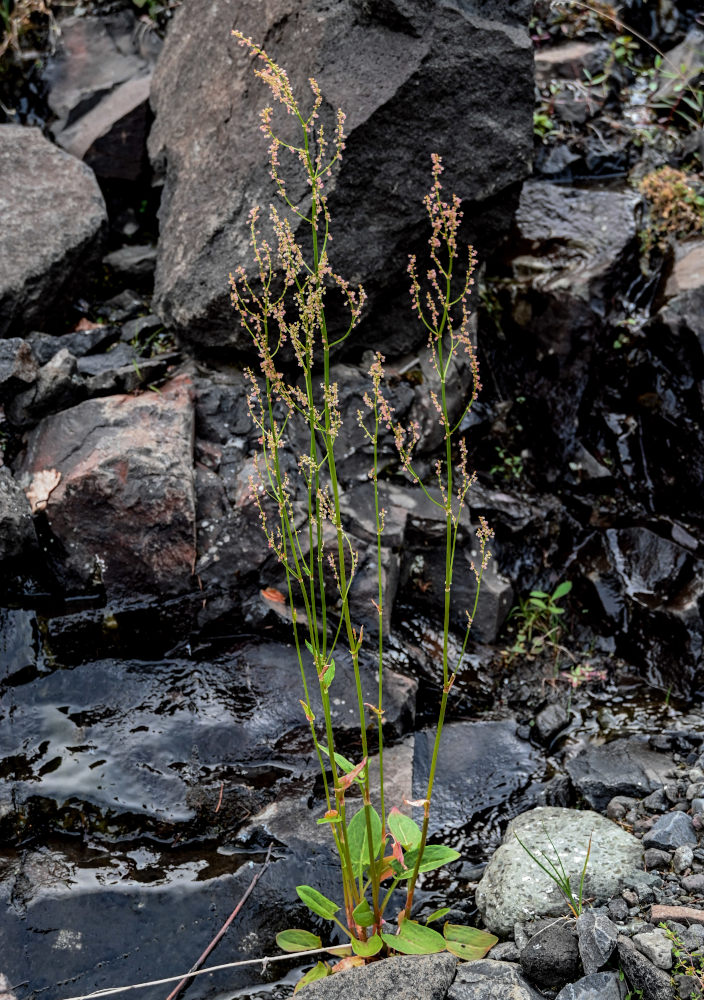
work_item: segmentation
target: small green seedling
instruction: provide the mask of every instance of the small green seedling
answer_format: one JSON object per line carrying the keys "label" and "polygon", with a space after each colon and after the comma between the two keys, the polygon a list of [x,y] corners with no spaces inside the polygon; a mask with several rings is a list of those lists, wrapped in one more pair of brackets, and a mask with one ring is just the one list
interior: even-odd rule
{"label": "small green seedling", "polygon": [[592,836],[590,836],[580,878],[579,886],[576,896],[573,890],[570,877],[554,844],[545,827],[543,827],[544,833],[554,852],[555,856],[554,862],[544,851],[538,850],[544,860],[542,861],[523,843],[517,834],[513,834],[522,848],[556,885],[563,896],[574,917],[578,918],[583,912],[584,899],[583,895],[585,877],[591,851],[592,841]]}
{"label": "small green seedling", "polygon": [[572,581],[562,581],[551,594],[538,590],[531,591],[528,597],[519,601],[519,605],[512,610],[508,620],[515,620],[517,625],[515,642],[508,652],[509,663],[517,656],[537,657],[549,646],[557,651],[562,628],[560,620],[566,610],[558,604],[572,589]]}

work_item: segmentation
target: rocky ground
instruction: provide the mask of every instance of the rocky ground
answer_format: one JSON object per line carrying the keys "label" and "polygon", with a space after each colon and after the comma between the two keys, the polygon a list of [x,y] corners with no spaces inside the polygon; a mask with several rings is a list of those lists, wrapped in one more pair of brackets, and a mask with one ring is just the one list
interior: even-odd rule
{"label": "rocky ground", "polygon": [[[397,415],[420,424],[419,462],[430,472],[442,439],[425,391],[433,383],[422,335],[406,306],[405,254],[421,250],[430,151],[440,151],[481,257],[473,313],[485,389],[464,428],[478,479],[461,533],[452,622],[460,630],[471,589],[474,524],[485,515],[496,533],[466,668],[452,690],[432,831],[463,852],[463,861],[421,887],[417,915],[451,904],[451,920],[484,924],[502,939],[484,961],[459,966],[451,956],[397,959],[309,986],[311,996],[384,996],[402,978],[422,997],[686,998],[701,992],[704,927],[704,725],[702,693],[704,268],[701,86],[702,28],[688,3],[630,4],[620,13],[633,32],[587,9],[492,2],[481,13],[396,2],[268,5],[191,0],[180,8],[115,4],[64,10],[56,23],[38,8],[0,60],[0,830],[0,995],[61,997],[182,972],[223,924],[273,842],[273,859],[214,961],[271,955],[276,931],[310,919],[292,903],[301,880],[337,895],[334,860],[317,817],[322,798],[296,696],[282,700],[298,671],[279,594],[284,577],[263,541],[248,486],[257,439],[247,412],[243,366],[252,359],[229,305],[227,274],[246,256],[246,217],[253,202],[270,198],[265,145],[257,142],[256,114],[264,98],[228,28],[264,37],[299,87],[314,72],[329,108],[346,107],[349,138],[331,201],[336,266],[370,293],[366,317],[333,369],[346,413],[362,404],[371,349],[384,349]],[[443,559],[435,508],[401,475],[390,438],[382,440],[387,651],[387,728],[396,801],[422,796],[440,690],[437,674]],[[357,620],[374,628],[374,517],[365,487],[369,458],[351,423],[342,431],[340,470],[346,516],[361,557],[352,595]],[[294,982],[271,966],[202,977],[188,989],[192,997],[260,995],[285,996]],[[558,892],[517,843],[515,831],[532,850],[556,851],[578,881],[591,836],[583,915],[570,919]],[[564,615],[536,619],[537,646],[526,633],[531,588],[551,593],[569,579]],[[340,662],[335,722],[342,746],[355,750],[350,678]],[[468,374],[459,369],[451,403],[461,413]],[[365,685],[375,685],[372,655],[363,664]],[[639,35],[666,53],[662,64]]]}

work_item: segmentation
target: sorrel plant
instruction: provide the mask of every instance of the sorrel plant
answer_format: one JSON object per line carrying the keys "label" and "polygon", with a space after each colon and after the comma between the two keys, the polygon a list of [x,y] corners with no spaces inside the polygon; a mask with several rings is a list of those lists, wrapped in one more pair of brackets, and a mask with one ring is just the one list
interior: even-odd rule
{"label": "sorrel plant", "polygon": [[[250,237],[255,266],[252,279],[241,265],[230,278],[233,305],[258,354],[259,372],[248,369],[250,413],[260,435],[251,489],[267,540],[285,572],[303,695],[301,702],[320,767],[327,809],[317,823],[328,825],[341,865],[342,907],[310,886],[298,886],[298,896],[315,914],[334,921],[349,940],[351,953],[334,968],[350,966],[389,952],[424,954],[447,949],[464,958],[479,958],[497,939],[474,929],[445,924],[443,935],[411,918],[418,875],[458,859],[458,853],[446,846],[427,843],[429,812],[448,697],[466,649],[492,533],[482,518],[477,533],[476,590],[458,662],[450,663],[450,613],[453,573],[461,516],[474,476],[467,471],[467,452],[459,427],[480,389],[476,356],[468,331],[468,302],[475,256],[468,247],[466,269],[458,282],[460,199],[442,200],[440,157],[432,156],[432,187],[425,201],[430,223],[430,262],[421,281],[415,256],[409,259],[412,307],[425,328],[439,391],[429,393],[444,431],[444,456],[436,465],[437,485],[427,486],[415,471],[412,455],[419,429],[400,426],[390,401],[381,354],[376,354],[358,423],[372,455],[371,479],[376,517],[378,596],[374,603],[378,620],[376,703],[365,703],[359,667],[364,628],[356,626],[349,592],[359,557],[342,520],[336,444],[343,421],[336,382],[331,379],[331,354],[358,324],[366,296],[334,271],[329,258],[330,226],[326,184],[344,152],[344,114],[339,111],[330,141],[319,118],[323,95],[311,78],[312,106],[306,113],[295,98],[286,72],[240,32],[233,33],[255,59],[254,71],[293,120],[298,138],[284,140],[273,126],[274,106],[261,110],[261,128],[269,142],[270,171],[282,206],[270,208],[271,242],[262,235],[258,208],[250,212]],[[388,813],[383,784],[383,667],[384,655],[382,545],[385,515],[378,480],[380,436],[393,434],[401,467],[446,517],[441,703],[425,798],[405,805],[423,807],[422,825],[393,807]],[[336,751],[330,700],[336,672],[335,654],[344,645],[354,673],[362,758],[355,764]],[[469,398],[461,414],[451,420],[446,387],[459,354],[465,355],[471,375]],[[280,933],[278,944],[290,952],[321,947],[320,937],[300,929]],[[334,291],[341,295],[348,314],[346,329],[330,334],[325,299]],[[293,200],[281,155],[291,159],[307,180],[306,197]],[[288,434],[303,425],[307,442],[293,471],[285,449]],[[378,754],[380,814],[372,805],[369,763],[371,749]],[[393,926],[384,916],[396,890],[403,882],[406,896]],[[316,720],[309,680],[312,665],[322,707],[322,720]],[[361,807],[353,813],[347,794],[354,784],[361,793]],[[320,961],[305,979],[319,978],[334,970]],[[331,573],[338,598],[332,605],[325,586]],[[376,735],[370,748],[366,710],[375,721]],[[306,233],[307,255],[293,229]],[[300,517],[299,497],[307,516]]]}

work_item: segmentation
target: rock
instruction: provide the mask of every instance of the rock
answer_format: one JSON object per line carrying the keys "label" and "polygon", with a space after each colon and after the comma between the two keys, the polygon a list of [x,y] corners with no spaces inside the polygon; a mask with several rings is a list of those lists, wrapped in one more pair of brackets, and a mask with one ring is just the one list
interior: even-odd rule
{"label": "rock", "polygon": [[148,284],[153,278],[157,255],[156,246],[148,245],[130,245],[123,247],[108,254],[103,258],[103,263],[113,272],[115,279],[136,286],[143,282]]}
{"label": "rock", "polygon": [[0,403],[5,403],[19,391],[25,389],[36,380],[39,368],[30,344],[20,338],[0,339]]}
{"label": "rock", "polygon": [[704,241],[689,241],[683,245],[679,246],[675,262],[666,286],[666,295],[670,297],[676,296],[682,293],[704,288]]}
{"label": "rock", "polygon": [[27,498],[7,467],[0,465],[0,565],[7,560],[16,559],[25,554],[32,545],[37,544],[30,506]]}
{"label": "rock", "polygon": [[552,703],[540,711],[535,718],[535,730],[540,741],[545,745],[549,744],[556,735],[568,724],[569,720],[568,714],[563,707],[557,703]]}
{"label": "rock", "polygon": [[307,985],[305,989],[311,1000],[354,1000],[358,997],[367,1000],[385,1000],[390,997],[402,996],[423,998],[429,1000],[445,1000],[457,965],[457,959],[447,953],[427,956],[399,956],[359,968],[344,971]]}
{"label": "rock", "polygon": [[666,782],[666,772],[671,765],[669,758],[651,751],[643,741],[636,739],[618,739],[600,746],[591,746],[567,762],[566,768],[573,784],[593,809],[604,809],[613,797],[619,795],[641,798]]}
{"label": "rock", "polygon": [[[473,816],[491,809],[495,823],[500,813],[509,817],[531,803],[531,783],[543,774],[544,765],[535,749],[515,736],[515,723],[508,721],[452,722],[445,725],[440,746],[434,789],[430,825],[431,833],[468,826]],[[433,730],[424,730],[416,733],[414,758],[413,799],[419,799],[425,796],[435,734]]]}
{"label": "rock", "polygon": [[123,10],[96,16],[77,15],[62,19],[58,45],[46,64],[43,72],[49,106],[56,117],[52,132],[57,136],[93,107],[104,97],[129,80],[146,75],[154,53],[140,43],[145,34],[136,32],[136,18],[131,10]]}
{"label": "rock", "polygon": [[642,847],[634,837],[596,813],[553,807],[539,807],[521,815],[509,823],[503,842],[491,859],[476,892],[476,901],[487,928],[501,936],[509,936],[516,921],[525,921],[540,916],[557,916],[566,913],[567,906],[556,885],[534,862],[516,840],[516,834],[533,853],[544,851],[555,862],[555,856],[545,831],[552,839],[556,851],[571,879],[573,891],[577,891],[590,837],[592,845],[584,883],[584,897],[593,897],[595,905],[604,902],[620,890],[626,877],[642,864]]}
{"label": "rock", "polygon": [[654,904],[650,910],[650,923],[657,924],[670,920],[682,922],[687,921],[691,923],[704,924],[704,910],[691,906],[679,906],[660,904]]}
{"label": "rock", "polygon": [[98,306],[95,312],[110,323],[119,323],[130,320],[145,312],[146,308],[144,299],[129,287]]}
{"label": "rock", "polygon": [[654,965],[661,969],[668,970],[672,968],[672,943],[664,931],[659,927],[654,930],[637,934],[632,939],[633,943],[641,953],[647,957]]}
{"label": "rock", "polygon": [[84,281],[92,263],[97,260],[107,216],[103,198],[92,171],[45,139],[39,130],[3,124],[0,128],[0,175],[3,179],[0,206],[3,223],[0,233],[0,337],[10,336],[15,330],[33,329],[45,322],[55,323],[61,319],[60,311],[78,283]]}
{"label": "rock", "polygon": [[682,875],[692,865],[693,859],[693,849],[691,845],[687,844],[677,847],[672,857],[672,863],[675,873]]}
{"label": "rock", "polygon": [[0,1000],[16,1000],[15,994],[13,993],[10,982],[4,974],[0,974]]}
{"label": "rock", "polygon": [[[157,118],[149,138],[149,152],[157,168],[165,171],[155,292],[155,309],[200,353],[250,347],[233,320],[226,277],[239,264],[251,267],[247,215],[254,203],[268,204],[272,194],[264,142],[257,142],[259,111],[271,98],[252,76],[251,60],[222,26],[231,25],[256,38],[271,38],[271,55],[289,72],[293,89],[306,101],[308,76],[316,76],[323,92],[325,114],[341,105],[347,113],[347,146],[329,201],[335,236],[333,263],[338,272],[366,284],[370,299],[368,334],[358,330],[357,342],[374,332],[373,345],[394,343],[395,349],[422,341],[422,331],[402,329],[397,316],[408,315],[404,275],[409,233],[426,224],[422,199],[429,187],[429,160],[417,150],[435,150],[445,159],[444,187],[475,203],[507,191],[527,175],[532,141],[532,51],[527,31],[529,4],[509,6],[496,0],[483,6],[481,19],[464,7],[414,6],[397,1],[362,9],[350,0],[311,7],[300,0],[285,9],[275,4],[264,14],[258,1],[200,0],[174,17],[154,78],[151,101]],[[383,84],[378,81],[378,59],[384,58]],[[491,222],[497,230],[505,228],[504,216]],[[501,79],[487,69],[501,65]],[[487,129],[486,108],[491,108],[491,127]],[[269,32],[279,24],[276,40]]]}
{"label": "rock", "polygon": [[578,39],[549,48],[541,48],[536,51],[536,85],[543,86],[556,78],[572,81],[581,80],[585,67],[592,75],[605,60],[605,45],[598,43],[587,43]]}
{"label": "rock", "polygon": [[[316,834],[316,820],[325,810],[325,800],[313,794],[315,760],[308,727],[299,702],[300,672],[294,647],[273,643],[248,643],[235,653],[201,663],[172,657],[157,661],[106,659],[81,665],[15,683],[13,705],[1,710],[0,756],[10,776],[0,780],[0,801],[10,791],[23,818],[12,817],[12,828],[35,824],[50,830],[78,830],[85,816],[109,837],[121,828],[131,836],[191,836],[224,825],[231,837],[253,813],[266,832],[288,846],[296,837],[303,842]],[[339,657],[333,692],[332,721],[344,753],[358,731],[356,688],[349,658]],[[413,725],[416,684],[390,671],[386,685],[387,737],[398,738]],[[296,808],[287,812],[300,826],[278,822],[262,809],[271,802],[284,803],[292,796]],[[374,692],[376,677],[370,663],[363,663],[362,682],[366,698]],[[410,758],[391,751],[389,756],[391,778]],[[223,813],[213,812],[220,784],[224,782]],[[300,781],[282,781],[304,775],[303,809],[297,807]],[[311,693],[314,714],[323,716],[318,698]],[[19,773],[12,764],[16,750],[21,757]],[[330,843],[329,832],[322,830],[322,844]],[[402,789],[407,798],[410,782]]]}
{"label": "rock", "polygon": [[672,1000],[672,991],[670,983],[670,977],[663,971],[657,968],[643,955],[639,952],[628,938],[619,935],[618,944],[618,951],[620,963],[627,980],[632,990],[641,990],[643,1000]]}
{"label": "rock", "polygon": [[484,1000],[489,996],[494,1000],[541,1000],[541,995],[537,990],[533,989],[513,964],[485,959],[459,965],[453,984],[447,994],[447,1000]]}
{"label": "rock", "polygon": [[[679,92],[682,88],[683,81],[687,84],[692,84],[700,77],[702,65],[704,65],[704,32],[700,27],[692,26],[682,42],[667,51],[660,71],[663,80],[653,96],[653,100],[660,106],[664,104],[677,103]],[[676,76],[673,80],[669,71],[670,67],[675,67]]]}
{"label": "rock", "polygon": [[33,386],[15,397],[7,407],[7,416],[10,423],[19,428],[28,428],[37,423],[40,418],[76,403],[85,396],[85,385],[78,372],[76,359],[66,348],[62,348],[44,365],[40,368],[36,382]]}
{"label": "rock", "polygon": [[664,812],[668,810],[669,805],[664,788],[658,788],[643,799],[642,804],[645,809],[651,812]]}
{"label": "rock", "polygon": [[195,562],[195,496],[192,471],[193,409],[189,379],[181,377],[164,386],[159,394],[148,392],[138,396],[117,396],[87,401],[42,421],[30,437],[19,477],[28,484],[40,471],[58,469],[62,480],[50,497],[46,513],[51,530],[64,547],[67,567],[85,586],[98,575],[111,597],[148,593],[173,594],[189,589]]}
{"label": "rock", "polygon": [[628,916],[628,905],[623,897],[617,897],[609,901],[608,906],[609,915],[612,920],[620,923],[625,922]]}
{"label": "rock", "polygon": [[672,859],[670,854],[666,851],[655,848],[650,848],[645,851],[644,860],[647,870],[652,871],[665,871],[669,870]]}
{"label": "rock", "polygon": [[525,975],[533,982],[545,987],[555,988],[573,979],[578,972],[579,964],[579,952],[573,926],[563,919],[552,923],[534,935],[520,952],[520,964]]}
{"label": "rock", "polygon": [[144,172],[147,165],[146,142],[150,122],[149,101],[151,74],[131,79],[118,86],[76,121],[57,135],[58,144],[77,159],[84,160],[101,180],[137,181]]}
{"label": "rock", "polygon": [[631,810],[638,805],[638,799],[629,796],[617,795],[610,800],[606,808],[606,814],[608,818],[616,821],[624,819]]}
{"label": "rock", "polygon": [[704,892],[704,872],[682,877],[682,885],[686,892],[693,894],[700,895]]}
{"label": "rock", "polygon": [[108,348],[119,337],[119,327],[107,325],[97,325],[89,329],[83,330],[77,330],[71,333],[55,336],[36,331],[28,334],[26,338],[39,362],[43,365],[47,363],[60,351],[65,349],[76,358],[80,358],[99,350]]}
{"label": "rock", "polygon": [[599,972],[585,976],[571,984],[566,985],[557,995],[556,1000],[624,1000],[626,993],[626,987],[619,977],[618,973],[612,972]]}
{"label": "rock", "polygon": [[648,847],[653,847],[665,850],[697,843],[697,836],[693,826],[691,818],[681,811],[672,811],[658,818],[655,823],[643,837],[643,846]]}
{"label": "rock", "polygon": [[602,914],[598,914],[591,910],[587,910],[581,914],[576,922],[580,956],[586,974],[591,975],[597,972],[609,959],[617,943],[617,930],[609,918]]}

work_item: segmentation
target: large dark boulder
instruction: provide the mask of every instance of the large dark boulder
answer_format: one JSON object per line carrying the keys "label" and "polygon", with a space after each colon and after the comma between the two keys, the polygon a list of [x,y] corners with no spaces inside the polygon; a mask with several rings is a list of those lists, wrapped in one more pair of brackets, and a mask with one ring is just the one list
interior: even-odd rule
{"label": "large dark boulder", "polygon": [[32,433],[18,473],[18,479],[36,494],[52,471],[49,493],[44,489],[47,522],[64,555],[64,565],[72,582],[87,585],[101,579],[110,598],[132,597],[138,594],[182,593],[190,588],[195,560],[195,496],[192,462],[194,419],[191,384],[187,377],[175,378],[157,393],[147,392],[135,396],[119,395],[85,401],[43,420]]}
{"label": "large dark boulder", "polygon": [[39,327],[46,321],[56,322],[59,316],[55,310],[71,292],[78,278],[85,281],[87,264],[99,260],[101,235],[107,220],[104,200],[92,171],[73,157],[53,146],[38,130],[12,125],[0,125],[0,220],[0,337]]}
{"label": "large dark boulder", "polygon": [[[400,315],[413,332],[405,271],[408,252],[427,238],[422,198],[430,186],[430,153],[440,153],[446,167],[444,185],[470,203],[501,202],[500,210],[506,212],[506,192],[529,174],[532,145],[532,50],[526,29],[531,5],[500,2],[449,4],[386,2],[278,0],[265,6],[255,0],[194,0],[177,13],[155,71],[151,99],[156,118],[149,140],[150,156],[165,176],[156,282],[156,309],[200,353],[246,345],[229,303],[228,273],[250,260],[247,214],[256,203],[266,210],[275,190],[268,173],[267,142],[259,132],[259,110],[271,101],[269,91],[252,74],[252,60],[229,33],[234,26],[264,45],[289,74],[294,91],[306,102],[310,75],[317,77],[324,97],[322,115],[330,117],[338,106],[347,111],[347,146],[330,198],[335,237],[331,250],[334,267],[352,282],[363,282],[371,298],[367,316],[375,318],[376,344],[383,333],[387,349],[407,346],[409,337]],[[472,216],[496,232],[499,222],[479,208]],[[305,196],[305,185],[291,190],[294,197]],[[366,337],[362,326],[356,342]]]}

